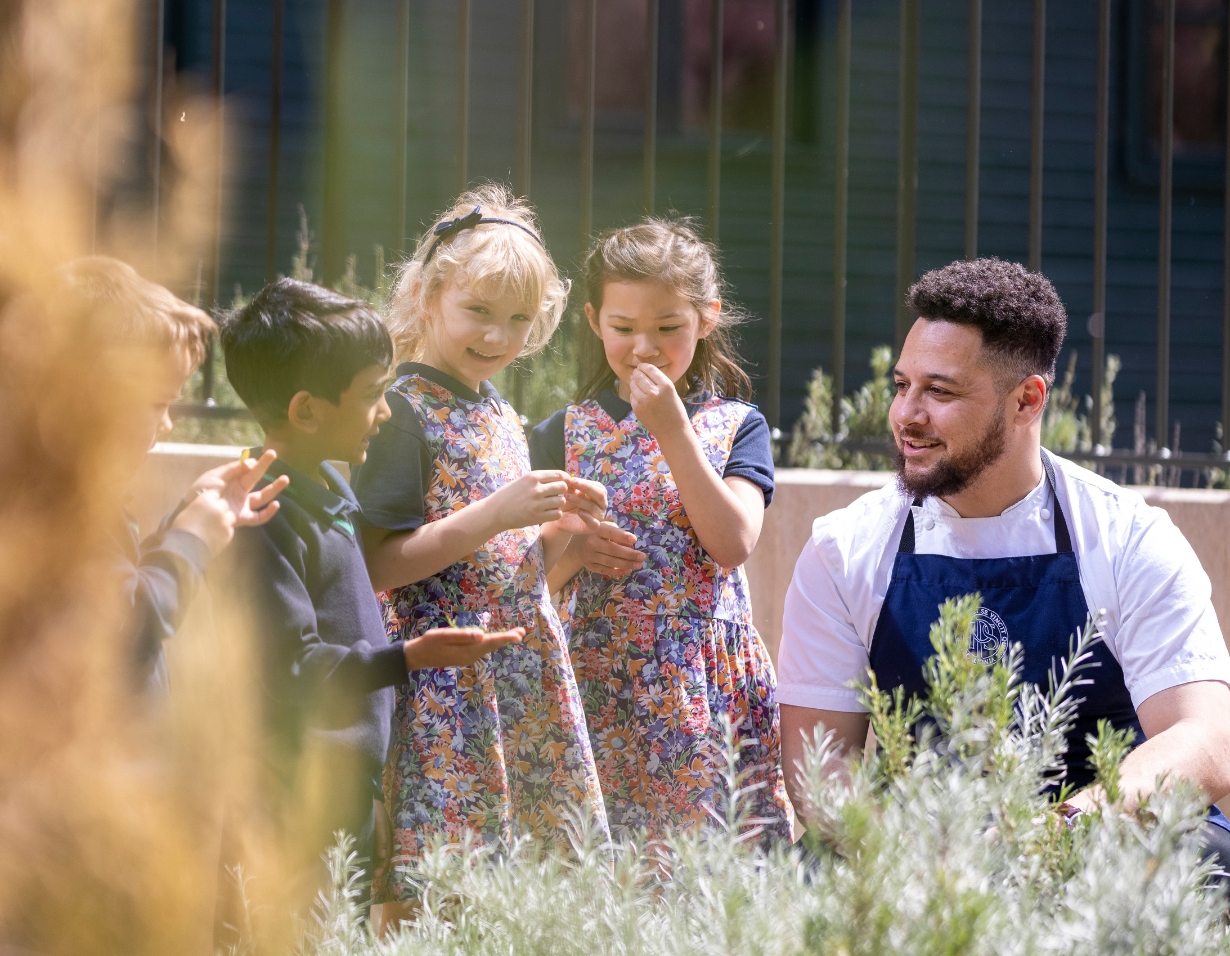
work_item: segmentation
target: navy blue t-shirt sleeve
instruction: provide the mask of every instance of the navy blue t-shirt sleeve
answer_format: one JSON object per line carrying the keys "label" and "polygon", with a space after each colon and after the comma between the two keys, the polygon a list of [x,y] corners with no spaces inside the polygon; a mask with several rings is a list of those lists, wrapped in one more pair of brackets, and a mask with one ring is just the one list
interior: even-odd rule
{"label": "navy blue t-shirt sleeve", "polygon": [[140,544],[138,562],[124,561],[123,589],[129,604],[129,632],[135,642],[134,651],[138,666],[143,671],[153,668],[162,651],[162,643],[174,635],[203,581],[204,571],[212,555],[204,541],[182,529],[163,527]]}
{"label": "navy blue t-shirt sleeve", "polygon": [[752,482],[764,492],[766,507],[771,503],[774,491],[774,470],[770,430],[766,420],[759,410],[752,408],[736,433],[723,477],[740,477]]}
{"label": "navy blue t-shirt sleeve", "polygon": [[566,409],[561,409],[533,429],[529,439],[531,466],[534,470],[555,470],[566,471],[565,431]]}
{"label": "navy blue t-shirt sleeve", "polygon": [[432,458],[419,422],[409,402],[400,393],[388,392],[387,397],[392,416],[370,441],[366,462],[356,470],[351,485],[362,510],[364,523],[374,527],[392,531],[408,531],[418,529],[425,521],[425,498],[431,479]]}

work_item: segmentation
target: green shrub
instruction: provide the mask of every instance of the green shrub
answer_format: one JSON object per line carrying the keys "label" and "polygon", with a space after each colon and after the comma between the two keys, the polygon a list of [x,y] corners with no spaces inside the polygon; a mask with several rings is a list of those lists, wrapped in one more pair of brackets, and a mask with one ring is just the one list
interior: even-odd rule
{"label": "green shrub", "polygon": [[[832,379],[817,367],[808,385],[803,411],[795,424],[784,462],[792,467],[885,470],[893,468],[891,453],[878,454],[858,447],[859,443],[892,443],[888,412],[896,391],[891,374],[893,354],[889,346],[873,348],[870,363],[872,377],[852,394],[841,398],[839,431],[832,433]],[[1088,395],[1082,401],[1072,394],[1078,353],[1071,351],[1065,375],[1051,391],[1042,421],[1042,446],[1058,451],[1089,451],[1092,447],[1089,416],[1093,402]],[[1101,442],[1110,448],[1116,427],[1113,386],[1121,365],[1118,355],[1107,355],[1103,380]]]}
{"label": "green shrub", "polygon": [[817,367],[809,383],[803,411],[795,425],[786,456],[786,464],[793,467],[818,468],[844,468],[870,470],[888,470],[892,468],[892,454],[880,454],[843,447],[843,442],[891,442],[893,436],[887,415],[896,391],[891,374],[893,355],[891,347],[879,346],[872,350],[869,364],[873,376],[851,395],[841,397],[839,431],[834,435],[832,427],[832,379]]}
{"label": "green shrub", "polygon": [[[966,655],[970,628],[979,605],[977,595],[945,603],[931,634],[937,653],[926,669],[930,694],[913,705],[872,685],[863,689],[880,746],[849,773],[833,772],[839,758],[830,734],[811,746],[805,766],[815,823],[802,848],[758,848],[747,832],[736,795],[730,813],[709,836],[678,837],[664,847],[603,844],[579,822],[572,856],[543,856],[527,841],[508,847],[435,847],[409,873],[423,893],[421,915],[391,938],[375,944],[362,921],[356,862],[345,847],[332,851],[333,889],[323,896],[301,946],[306,954],[414,956],[421,954],[814,954],[826,956],[964,954],[1208,954],[1229,952],[1224,891],[1207,882],[1211,867],[1199,860],[1197,834],[1203,804],[1191,788],[1179,785],[1149,800],[1137,814],[1123,811],[1117,780],[1127,740],[1103,727],[1092,747],[1099,782],[1113,800],[1105,810],[1065,827],[1043,793],[1044,780],[1058,766],[1074,707],[1072,694],[1097,634],[1090,624],[1049,694],[1018,683],[1019,650],[990,667]],[[931,729],[913,737],[919,715],[929,717]]]}

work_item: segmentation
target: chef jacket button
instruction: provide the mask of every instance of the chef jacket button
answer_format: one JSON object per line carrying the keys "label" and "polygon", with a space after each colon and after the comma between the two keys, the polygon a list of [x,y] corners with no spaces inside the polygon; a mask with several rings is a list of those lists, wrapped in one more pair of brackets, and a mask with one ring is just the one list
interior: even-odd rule
{"label": "chef jacket button", "polygon": [[934,521],[931,517],[924,518],[924,528],[927,530],[932,530],[934,526]]}
{"label": "chef jacket button", "polygon": [[1043,508],[1040,513],[1040,516],[1043,521],[1047,521],[1051,519],[1051,514],[1049,509]]}

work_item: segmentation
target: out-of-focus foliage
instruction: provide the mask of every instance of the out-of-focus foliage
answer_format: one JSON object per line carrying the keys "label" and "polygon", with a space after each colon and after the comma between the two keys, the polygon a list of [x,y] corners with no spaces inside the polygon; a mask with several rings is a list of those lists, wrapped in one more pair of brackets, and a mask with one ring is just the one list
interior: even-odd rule
{"label": "out-of-focus foliage", "polygon": [[82,255],[107,254],[131,263],[144,276],[176,289],[188,288],[209,247],[218,125],[212,104],[167,87],[157,237],[151,193],[133,177],[153,150],[144,84],[150,7],[135,0],[10,0],[0,5],[0,488],[0,836],[0,951],[72,956],[210,953],[212,943],[220,822],[228,806],[235,836],[271,888],[286,885],[269,828],[253,813],[256,756],[251,732],[258,702],[245,634],[195,640],[191,624],[171,644],[181,673],[192,675],[161,708],[134,685],[133,637],[119,542],[129,533],[123,515],[134,464],[122,422],[160,402],[152,383],[167,380],[165,354],[119,344],[107,323],[56,294],[55,268]]}
{"label": "out-of-focus foliage", "polygon": [[844,447],[843,442],[878,442],[891,444],[892,435],[888,414],[895,392],[891,371],[893,355],[890,346],[879,346],[872,350],[870,358],[871,378],[852,394],[841,398],[839,428],[835,434],[832,427],[832,378],[817,368],[809,383],[803,412],[795,425],[786,455],[786,464],[793,467],[838,469],[887,470],[892,468],[892,454],[880,454]]}
{"label": "out-of-focus foliage", "polygon": [[[817,368],[808,385],[803,412],[795,424],[785,458],[786,465],[809,468],[891,470],[892,456],[859,449],[859,443],[892,443],[888,414],[895,392],[891,375],[892,353],[888,345],[873,349],[870,364],[872,375],[855,393],[841,398],[839,428],[835,434],[832,425],[832,378]],[[1043,418],[1042,446],[1058,451],[1088,451],[1092,448],[1089,416],[1093,402],[1088,395],[1082,401],[1072,394],[1078,356],[1073,350],[1063,379],[1052,389]],[[1121,365],[1118,355],[1107,355],[1102,394],[1102,444],[1111,447],[1116,426],[1113,385]]]}
{"label": "out-of-focus foliage", "polygon": [[[1093,450],[1089,417],[1092,413],[1093,401],[1091,395],[1079,400],[1072,392],[1078,356],[1074,349],[1069,355],[1069,362],[1063,377],[1052,389],[1044,415],[1042,429],[1042,443],[1044,447],[1060,452]],[[1101,445],[1112,448],[1116,425],[1113,386],[1121,365],[1118,355],[1111,354],[1106,357],[1103,377],[1101,407]]]}
{"label": "out-of-focus foliage", "polygon": [[[995,954],[999,956],[1226,953],[1225,892],[1205,884],[1211,869],[1199,859],[1197,834],[1202,805],[1195,792],[1180,786],[1150,800],[1138,814],[1123,812],[1117,780],[1127,740],[1103,726],[1093,747],[1093,761],[1111,804],[1068,829],[1041,791],[1063,752],[1081,667],[1096,633],[1090,624],[1053,693],[1043,694],[1017,683],[1018,650],[990,668],[966,653],[979,601],[974,595],[945,604],[931,635],[937,654],[928,667],[929,696],[918,706],[870,686],[864,691],[880,746],[848,775],[833,772],[841,761],[830,736],[812,746],[806,768],[813,826],[805,840],[808,851],[760,848],[740,837],[738,801],[714,835],[676,838],[664,846],[603,845],[579,825],[572,858],[541,857],[533,845],[437,847],[412,871],[424,900],[416,919],[377,945],[360,919],[361,888],[344,846],[331,857],[334,880],[305,936],[304,953],[336,956],[541,953],[699,954]],[[920,715],[929,729],[914,738]]]}

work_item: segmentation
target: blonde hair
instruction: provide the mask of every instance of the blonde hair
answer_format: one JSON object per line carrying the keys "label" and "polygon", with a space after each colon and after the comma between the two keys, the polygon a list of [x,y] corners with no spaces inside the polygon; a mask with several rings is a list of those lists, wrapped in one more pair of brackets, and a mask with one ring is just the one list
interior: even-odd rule
{"label": "blonde hair", "polygon": [[[636,225],[609,230],[598,237],[587,254],[584,265],[587,301],[599,314],[606,284],[615,281],[654,281],[663,283],[689,301],[703,317],[714,299],[722,303],[715,328],[707,337],[700,339],[685,378],[687,395],[702,389],[716,395],[745,399],[752,398],[751,380],[738,363],[733,328],[745,320],[747,315],[729,301],[729,290],[719,268],[717,248],[699,237],[688,219],[665,219],[648,217]],[[578,401],[584,401],[615,385],[616,375],[606,359],[599,339],[587,336],[582,359],[582,371],[593,370],[578,390]]]}
{"label": "blonde hair", "polygon": [[209,345],[218,330],[215,323],[204,311],[181,300],[162,286],[144,279],[129,265],[119,260],[103,256],[90,256],[71,261],[57,269],[57,277],[67,294],[90,315],[88,334],[101,340],[95,344],[112,344],[173,349],[187,356],[195,369],[205,360]]}
{"label": "blonde hair", "polygon": [[[453,281],[468,289],[491,295],[513,293],[533,309],[532,326],[522,355],[533,355],[546,345],[559,324],[570,290],[544,246],[532,237],[540,234],[532,207],[500,184],[488,183],[460,195],[419,238],[415,252],[399,272],[386,321],[399,362],[420,359],[426,342],[428,315],[446,286]],[[436,245],[436,227],[471,213],[478,206],[483,216],[509,220],[525,227],[494,222],[459,231]]]}

